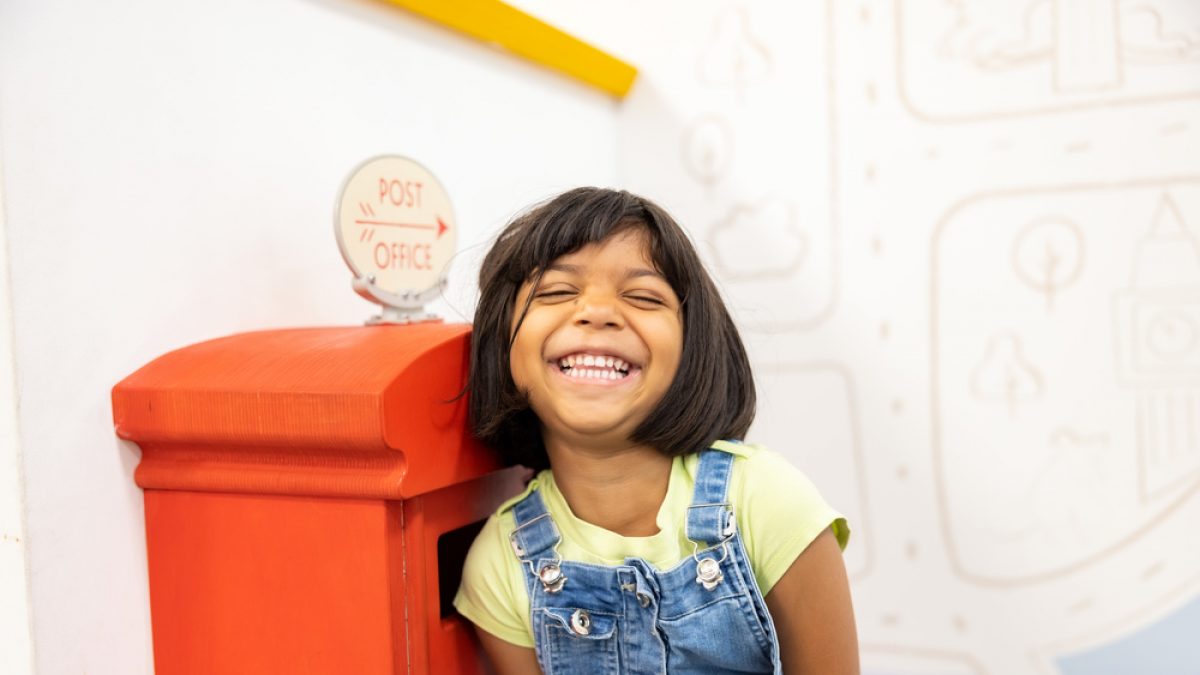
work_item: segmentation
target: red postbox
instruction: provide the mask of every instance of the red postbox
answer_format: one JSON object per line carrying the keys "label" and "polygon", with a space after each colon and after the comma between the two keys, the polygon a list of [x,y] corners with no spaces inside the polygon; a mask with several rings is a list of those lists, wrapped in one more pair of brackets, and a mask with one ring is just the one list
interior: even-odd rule
{"label": "red postbox", "polygon": [[233,673],[473,673],[484,669],[472,629],[450,606],[465,552],[480,524],[501,502],[521,489],[523,471],[503,468],[466,430],[465,386],[470,326],[427,323],[414,325],[276,330],[235,335],[190,346],[159,357],[120,382],[112,391],[116,434],[139,445],[143,454],[134,478],[144,492],[155,665],[158,675]]}

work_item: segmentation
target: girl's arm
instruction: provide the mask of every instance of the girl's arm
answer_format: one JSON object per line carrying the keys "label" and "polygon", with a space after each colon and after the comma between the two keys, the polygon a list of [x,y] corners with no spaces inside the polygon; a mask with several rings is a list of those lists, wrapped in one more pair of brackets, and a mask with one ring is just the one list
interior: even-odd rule
{"label": "girl's arm", "polygon": [[499,675],[540,675],[541,671],[536,659],[536,654],[534,649],[515,645],[493,635],[482,629],[476,628],[476,632],[495,673]]}
{"label": "girl's arm", "polygon": [[801,553],[771,590],[765,599],[778,634],[783,670],[788,675],[859,675],[859,665],[857,639],[848,581],[841,552],[832,529],[826,529]]}

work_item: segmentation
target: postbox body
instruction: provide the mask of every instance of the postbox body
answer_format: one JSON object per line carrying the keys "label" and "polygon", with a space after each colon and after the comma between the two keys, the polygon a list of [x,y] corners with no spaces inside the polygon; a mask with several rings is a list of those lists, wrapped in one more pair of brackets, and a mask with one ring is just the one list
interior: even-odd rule
{"label": "postbox body", "polygon": [[484,669],[472,628],[450,606],[465,552],[483,520],[505,499],[519,491],[526,475],[521,469],[504,469],[467,431],[465,387],[470,326],[433,324],[282,330],[240,334],[195,345],[161,356],[121,382],[112,391],[117,435],[139,444],[143,455],[134,477],[144,491],[155,668],[159,675],[230,673],[475,673]]}

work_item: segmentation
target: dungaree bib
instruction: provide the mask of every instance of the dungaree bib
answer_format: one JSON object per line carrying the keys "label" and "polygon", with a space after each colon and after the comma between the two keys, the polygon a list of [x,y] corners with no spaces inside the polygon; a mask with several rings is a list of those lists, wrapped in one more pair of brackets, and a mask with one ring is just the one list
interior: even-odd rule
{"label": "dungaree bib", "polygon": [[561,537],[537,489],[513,506],[516,528],[509,538],[523,567],[530,600],[533,635],[539,664],[545,675],[592,673],[610,675],[731,673],[781,673],[776,632],[747,559],[727,495],[733,455],[713,448],[701,452],[693,496],[686,520],[686,535],[697,546],[693,556],[662,572],[640,558],[626,558],[623,565],[609,566],[561,560],[555,550]]}

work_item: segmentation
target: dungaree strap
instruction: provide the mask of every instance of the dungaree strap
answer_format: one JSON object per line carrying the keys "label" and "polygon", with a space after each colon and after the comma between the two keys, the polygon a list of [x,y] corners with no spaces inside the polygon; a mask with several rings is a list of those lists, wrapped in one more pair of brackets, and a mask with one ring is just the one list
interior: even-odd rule
{"label": "dungaree strap", "polygon": [[728,484],[734,457],[731,453],[713,449],[707,449],[700,452],[699,462],[692,503],[689,507],[686,524],[687,539],[710,546],[725,540],[733,535],[733,510],[727,499]]}
{"label": "dungaree strap", "polygon": [[512,507],[517,528],[510,534],[510,541],[518,558],[525,560],[534,560],[544,557],[543,553],[553,550],[561,538],[538,490],[534,489],[531,493]]}

